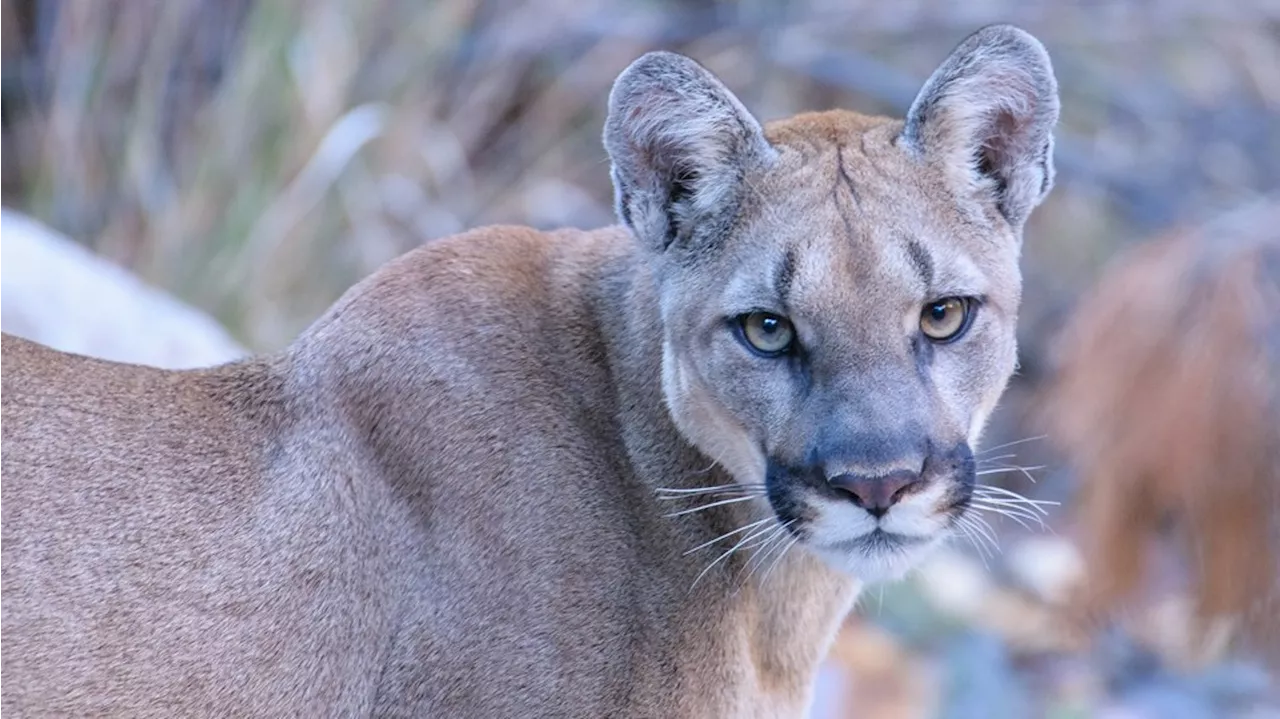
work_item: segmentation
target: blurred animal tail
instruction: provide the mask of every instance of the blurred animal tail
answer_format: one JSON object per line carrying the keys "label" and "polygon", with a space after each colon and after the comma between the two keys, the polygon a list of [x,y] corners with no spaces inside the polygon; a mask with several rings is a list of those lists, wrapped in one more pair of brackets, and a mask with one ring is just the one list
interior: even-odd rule
{"label": "blurred animal tail", "polygon": [[1115,261],[1076,310],[1054,345],[1055,373],[1040,404],[1048,433],[1082,483],[1078,514],[1088,575],[1078,607],[1094,620],[1114,613],[1139,595],[1152,575],[1152,546],[1177,549],[1190,572],[1187,579],[1198,631],[1227,620],[1244,643],[1273,657],[1280,656],[1280,374],[1280,198],[1268,198],[1133,249]]}

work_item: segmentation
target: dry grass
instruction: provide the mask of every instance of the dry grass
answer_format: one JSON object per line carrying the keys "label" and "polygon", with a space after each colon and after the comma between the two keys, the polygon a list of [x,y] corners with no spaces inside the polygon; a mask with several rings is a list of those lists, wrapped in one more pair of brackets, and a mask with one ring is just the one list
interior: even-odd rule
{"label": "dry grass", "polygon": [[[782,4],[755,2],[560,0],[349,3],[338,0],[3,0],[5,43],[4,199],[219,317],[248,346],[266,350],[283,345],[349,285],[389,258],[421,242],[476,224],[498,222],[592,226],[612,222],[605,158],[598,139],[606,94],[615,74],[641,51],[662,46],[691,53],[722,74],[764,118],[837,105],[869,111],[902,112],[919,83],[958,39],[985,21],[1016,20],[1043,37],[1055,55],[1065,96],[1059,157],[1063,183],[1033,229],[1029,275],[1049,266],[1061,280],[1030,283],[1047,294],[1028,297],[1034,335],[1039,311],[1087,278],[1120,236],[1136,234],[1249,189],[1280,184],[1280,169],[1258,158],[1280,155],[1280,139],[1268,130],[1280,119],[1280,12],[1266,0],[1246,0],[1218,9],[1173,2],[943,4],[810,0]],[[1169,149],[1195,143],[1193,157]]]}

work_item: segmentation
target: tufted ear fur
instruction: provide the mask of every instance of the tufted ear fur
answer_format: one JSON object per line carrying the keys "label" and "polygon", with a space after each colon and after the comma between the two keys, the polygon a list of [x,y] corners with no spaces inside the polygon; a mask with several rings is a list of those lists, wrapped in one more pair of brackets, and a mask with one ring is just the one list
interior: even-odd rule
{"label": "tufted ear fur", "polygon": [[704,238],[724,236],[734,220],[745,190],[744,177],[751,168],[763,166],[775,155],[760,126],[740,102],[713,74],[688,57],[658,50],[641,56],[619,75],[610,95],[603,142],[611,158],[617,216],[643,243],[658,251],[674,245],[688,247],[700,244]]}
{"label": "tufted ear fur", "polygon": [[981,29],[964,40],[926,82],[908,112],[901,140],[905,146],[953,169],[960,180],[990,194],[1009,223],[1018,228],[1051,188],[1054,177],[1052,132],[1059,115],[1058,91],[1049,56],[1041,43],[1030,34],[1012,25],[993,25]]}

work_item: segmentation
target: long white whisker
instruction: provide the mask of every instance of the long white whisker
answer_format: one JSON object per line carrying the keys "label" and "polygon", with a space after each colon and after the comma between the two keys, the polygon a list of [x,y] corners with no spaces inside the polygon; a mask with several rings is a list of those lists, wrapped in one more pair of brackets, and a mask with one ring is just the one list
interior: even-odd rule
{"label": "long white whisker", "polygon": [[964,521],[958,525],[969,540],[969,544],[976,550],[984,568],[991,572],[991,559],[995,559],[997,550],[996,545],[991,544],[992,540],[988,539],[987,532],[982,530],[972,517],[965,517]]}
{"label": "long white whisker", "polygon": [[716,497],[750,494],[754,496],[763,496],[764,491],[755,489],[726,489],[678,495],[658,495],[658,501],[672,501],[692,499],[708,499]]}
{"label": "long white whisker", "polygon": [[690,588],[690,591],[695,588],[698,582],[713,568],[744,546],[748,542],[775,529],[771,525],[766,527],[756,530],[742,538],[735,544],[716,558],[703,569],[695,579]]}
{"label": "long white whisker", "polygon": [[747,574],[743,581],[744,585],[751,577],[761,567],[770,555],[784,542],[786,535],[786,529],[797,520],[793,519],[778,526],[764,542],[763,547],[754,554],[744,567]]}
{"label": "long white whisker", "polygon": [[1007,508],[1028,513],[1033,516],[1048,516],[1048,511],[1034,501],[1003,497],[998,495],[979,494],[975,493],[970,498],[971,502],[981,502],[988,506]]}
{"label": "long white whisker", "polygon": [[1031,483],[1036,483],[1037,479],[1029,472],[1033,471],[1045,469],[1045,466],[1031,466],[1027,467],[1019,466],[1011,466],[998,468],[981,470],[974,473],[977,476],[982,476],[1016,471],[1022,473]]}
{"label": "long white whisker", "polygon": [[977,512],[963,516],[962,520],[967,520],[973,530],[988,543],[994,552],[999,553],[1000,549],[999,544],[996,538],[994,531],[986,521]]}
{"label": "long white whisker", "polygon": [[999,513],[1007,513],[1018,516],[1043,524],[1042,519],[1043,513],[1038,513],[1032,509],[1025,506],[979,497],[972,497],[970,500],[971,506],[979,507],[983,509]]}
{"label": "long white whisker", "polygon": [[1047,468],[1042,465],[1034,465],[1032,466],[1006,466],[994,467],[980,470],[974,473],[980,476],[995,474],[1014,471],[1023,472],[1037,471]]}
{"label": "long white whisker", "polygon": [[965,516],[960,518],[956,521],[955,525],[962,533],[973,545],[976,549],[985,554],[986,550],[986,546],[983,542],[984,538],[977,534],[972,521],[969,517]]}
{"label": "long white whisker", "polygon": [[1005,488],[992,485],[976,485],[973,489],[975,494],[980,495],[984,495],[989,498],[993,493],[1002,497],[1006,497],[1015,502],[1034,508],[1047,515],[1047,511],[1042,508],[1046,506],[1057,506],[1061,503],[1051,500],[1042,500],[1032,499],[1016,492]]}
{"label": "long white whisker", "polygon": [[1033,499],[1013,490],[996,485],[978,484],[973,487],[974,494],[990,495],[994,494],[1003,498],[1007,498],[1011,501],[1033,504],[1058,505],[1058,502],[1054,500],[1047,500]]}
{"label": "long white whisker", "polygon": [[663,517],[668,518],[676,517],[707,510],[719,506],[753,500],[764,495],[756,494],[751,495],[721,500],[707,504],[692,508],[662,515]]}
{"label": "long white whisker", "polygon": [[990,568],[988,563],[989,551],[980,539],[970,520],[966,517],[962,517],[955,525],[963,537],[969,541],[970,545],[974,547],[984,567],[989,570]]}
{"label": "long white whisker", "polygon": [[768,522],[773,521],[774,517],[766,517],[733,530],[701,544],[685,552],[682,556],[687,556],[707,547],[711,546],[726,538],[744,531],[748,531],[752,529]]}
{"label": "long white whisker", "polygon": [[1038,516],[1030,515],[1021,515],[1013,512],[1007,509],[973,504],[974,508],[1009,518],[1024,528],[1030,530],[1032,529],[1031,525],[1026,522],[1024,518],[1039,522],[1042,528],[1043,523]]}
{"label": "long white whisker", "polygon": [[995,554],[1003,554],[1003,549],[997,538],[994,530],[986,519],[979,514],[972,514],[971,518],[978,530],[986,536],[989,544]]}
{"label": "long white whisker", "polygon": [[654,492],[659,493],[677,495],[694,495],[708,492],[723,491],[732,491],[742,489],[764,489],[766,485],[757,483],[747,484],[734,482],[726,484],[709,487],[681,488],[657,488]]}
{"label": "long white whisker", "polygon": [[662,487],[655,490],[656,493],[660,493],[678,495],[695,494],[712,491],[719,491],[730,490],[742,486],[736,483],[708,487],[684,488],[672,488]]}
{"label": "long white whisker", "polygon": [[1048,435],[1037,435],[1039,436],[1028,437],[1012,441],[986,448],[976,454],[975,457],[980,457],[994,451],[1024,443],[1046,439]]}
{"label": "long white whisker", "polygon": [[1018,455],[1010,453],[1011,454],[1006,454],[988,458],[975,458],[975,465],[980,466],[1009,459],[1014,459]]}
{"label": "long white whisker", "polygon": [[763,585],[773,571],[779,564],[791,548],[800,540],[800,535],[795,535],[785,546],[762,576],[760,584]]}
{"label": "long white whisker", "polygon": [[955,528],[959,531],[962,536],[967,539],[976,547],[980,550],[984,548],[978,547],[974,536],[970,530],[968,519],[966,516],[962,516],[957,518],[954,524]]}

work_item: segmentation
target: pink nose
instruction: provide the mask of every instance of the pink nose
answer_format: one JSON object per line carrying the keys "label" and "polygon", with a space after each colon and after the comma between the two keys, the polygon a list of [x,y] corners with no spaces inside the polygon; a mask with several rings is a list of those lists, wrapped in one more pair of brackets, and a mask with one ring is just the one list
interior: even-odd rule
{"label": "pink nose", "polygon": [[830,485],[849,494],[855,503],[876,518],[882,517],[889,509],[903,497],[912,492],[921,482],[919,474],[908,470],[899,470],[883,476],[866,476],[854,474],[843,474],[829,479]]}

